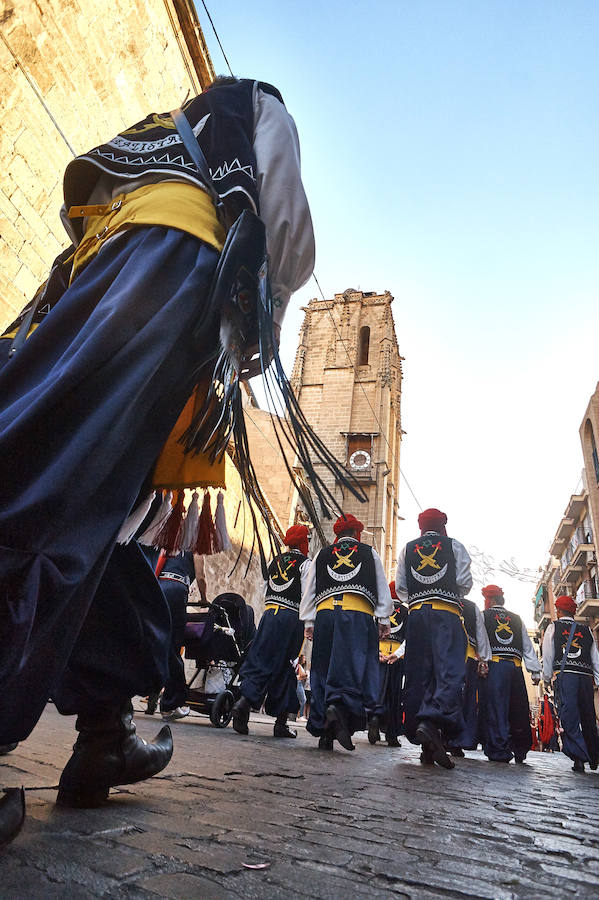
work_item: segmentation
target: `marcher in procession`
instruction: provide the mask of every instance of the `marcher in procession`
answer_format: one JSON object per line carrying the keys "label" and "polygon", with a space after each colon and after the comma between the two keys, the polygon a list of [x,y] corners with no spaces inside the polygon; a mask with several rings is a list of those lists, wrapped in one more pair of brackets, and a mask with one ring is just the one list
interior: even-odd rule
{"label": "marcher in procession", "polygon": [[599,762],[599,741],[593,699],[593,682],[599,686],[599,651],[589,626],[575,621],[576,604],[572,596],[562,595],[556,599],[555,606],[558,619],[547,626],[542,648],[544,684],[548,685],[553,681],[558,713],[562,728],[562,750],[573,762],[573,772],[584,773],[587,761],[591,769],[596,770]]}
{"label": "marcher in procession", "polygon": [[308,558],[309,529],[304,525],[293,525],[288,530],[283,541],[290,550],[279,555],[270,563],[265,588],[265,611],[260,621],[256,635],[241,669],[241,696],[233,708],[233,729],[240,734],[247,734],[251,708],[260,709],[263,703],[266,714],[275,717],[274,738],[295,738],[297,733],[287,725],[288,714],[297,714],[299,707],[296,673],[293,662],[298,656],[303,642],[303,626],[299,618],[300,601],[311,562]]}
{"label": "marcher in procession", "polygon": [[[219,310],[206,314],[206,300],[226,234],[216,211],[215,190],[201,176],[171,114],[161,112],[68,164],[64,182],[65,222],[75,247],[57,261],[29,338],[13,355],[28,318],[22,315],[0,343],[7,362],[0,371],[0,454],[4,465],[0,487],[0,620],[3,624],[0,646],[0,742],[6,745],[27,738],[51,695],[62,714],[77,714],[78,741],[60,780],[58,803],[91,807],[105,801],[111,786],[143,780],[163,769],[172,754],[171,732],[166,725],[153,743],[144,743],[135,734],[130,697],[149,694],[165,681],[171,624],[166,600],[137,543],[114,545],[121,526],[147,488],[154,463],[206,364],[213,367],[219,340]],[[227,228],[243,209],[258,210],[266,228],[276,337],[290,294],[310,278],[314,256],[313,229],[300,175],[297,132],[276,88],[253,80],[224,78],[184,105],[187,145],[198,142],[212,171],[220,173],[219,190]],[[252,369],[253,347],[247,347],[239,371]]]}
{"label": "marcher in procession", "polygon": [[334,524],[335,542],[319,551],[310,568],[300,608],[300,619],[304,622],[306,639],[313,640],[311,667],[311,703],[310,714],[306,727],[308,732],[319,739],[319,748],[332,751],[334,739],[347,750],[353,750],[352,734],[367,727],[367,709],[375,707],[378,701],[380,681],[379,670],[378,641],[389,636],[389,618],[393,610],[391,595],[380,557],[372,547],[359,541],[364,525],[351,514],[342,514]]}
{"label": "marcher in procession", "polygon": [[402,692],[404,673],[405,634],[408,614],[407,608],[397,597],[394,580],[388,585],[393,601],[393,612],[390,618],[390,635],[379,641],[379,655],[381,686],[379,696],[380,704],[371,714],[369,710],[368,731],[368,739],[371,744],[376,744],[381,738],[381,730],[383,730],[388,747],[401,747],[398,737],[403,733],[403,721]]}
{"label": "marcher in procession", "polygon": [[[187,606],[190,588],[196,577],[194,555],[190,552],[184,552],[170,558],[163,553],[159,556],[154,571],[168,603],[172,623],[168,662],[168,674],[160,699],[160,712],[164,721],[173,721],[187,717],[191,710],[186,704],[188,691],[185,675],[185,665],[180,652],[184,642],[187,617]],[[156,693],[148,698],[148,713],[154,713],[157,697]]]}
{"label": "marcher in procession", "polygon": [[525,625],[517,614],[505,609],[503,591],[498,585],[488,585],[481,590],[485,600],[484,620],[492,652],[488,675],[483,686],[483,750],[490,761],[509,763],[513,757],[518,764],[523,763],[532,743],[530,726],[529,705],[522,667],[523,661],[530,673],[534,685],[540,682],[540,664]]}
{"label": "marcher in procession", "polygon": [[437,764],[447,769],[454,768],[454,762],[445,750],[445,742],[458,739],[464,730],[463,700],[462,696],[467,641],[463,623],[463,598],[472,588],[469,554],[460,542],[448,536],[446,531],[447,515],[432,507],[418,516],[421,537],[409,542],[399,555],[395,583],[398,596],[408,602],[409,612],[406,640],[404,702],[404,729],[409,741],[422,745],[421,762],[426,765]]}
{"label": "marcher in procession", "polygon": [[464,728],[460,736],[449,741],[450,754],[454,757],[464,757],[464,750],[476,750],[482,739],[481,680],[487,677],[489,664],[492,654],[482,612],[473,601],[463,596],[462,600],[463,612],[463,619],[467,640],[463,697]]}

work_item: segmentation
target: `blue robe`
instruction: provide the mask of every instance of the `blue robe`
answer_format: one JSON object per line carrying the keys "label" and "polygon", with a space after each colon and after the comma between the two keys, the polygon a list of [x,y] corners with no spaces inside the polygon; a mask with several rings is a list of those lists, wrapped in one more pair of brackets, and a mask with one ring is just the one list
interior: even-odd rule
{"label": "blue robe", "polygon": [[146,485],[157,457],[193,386],[192,373],[209,357],[217,343],[215,326],[205,328],[205,339],[196,344],[193,335],[219,254],[187,233],[158,225],[132,229],[109,242],[78,276],[15,357],[0,368],[0,644],[0,743],[23,740],[31,731],[51,695],[63,712],[79,712],[156,690],[166,678],[170,617],[164,597],[137,544],[114,548],[118,530]]}
{"label": "blue robe", "polygon": [[297,677],[292,663],[299,655],[303,641],[303,624],[299,619],[298,613],[291,609],[279,607],[278,609],[267,609],[261,619],[256,634],[240,671],[241,679],[241,692],[253,708],[259,709],[264,701],[266,714],[276,716],[298,712],[299,706],[297,694]]}
{"label": "blue robe", "polygon": [[331,704],[340,706],[346,715],[350,733],[366,729],[367,710],[377,709],[381,686],[379,667],[379,644],[378,629],[373,617],[363,612],[344,610],[339,607],[332,610],[322,609],[316,613],[310,675],[311,695],[310,713],[306,728],[314,736],[321,736],[326,730],[326,709]]}

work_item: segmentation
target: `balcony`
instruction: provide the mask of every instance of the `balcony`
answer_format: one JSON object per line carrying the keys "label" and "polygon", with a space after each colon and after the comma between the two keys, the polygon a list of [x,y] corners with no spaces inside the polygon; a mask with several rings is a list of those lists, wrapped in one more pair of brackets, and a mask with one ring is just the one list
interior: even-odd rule
{"label": "balcony", "polygon": [[583,617],[595,618],[599,617],[599,598],[595,597],[585,598],[577,609],[576,614],[576,618]]}
{"label": "balcony", "polygon": [[587,503],[587,497],[586,493],[580,494],[572,495],[565,511],[565,517],[571,518],[577,521],[580,517],[580,514]]}
{"label": "balcony", "polygon": [[574,518],[568,517],[564,517],[561,521],[549,551],[551,555],[559,557],[563,552],[564,546],[570,538],[574,529],[576,522]]}

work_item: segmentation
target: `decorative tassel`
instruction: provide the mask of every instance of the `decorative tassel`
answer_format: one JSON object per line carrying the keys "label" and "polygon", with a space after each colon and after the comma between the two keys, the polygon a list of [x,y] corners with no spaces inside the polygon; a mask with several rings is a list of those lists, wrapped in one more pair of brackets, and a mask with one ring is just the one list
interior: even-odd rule
{"label": "decorative tassel", "polygon": [[162,502],[156,514],[147,528],[138,539],[139,543],[149,547],[157,547],[156,540],[158,534],[172,513],[173,509],[172,505],[173,495],[172,490],[163,494]]}
{"label": "decorative tassel", "polygon": [[198,534],[195,548],[195,552],[201,555],[210,555],[214,553],[215,531],[211,513],[210,500],[209,492],[206,491],[204,497],[199,523]]}
{"label": "decorative tassel", "polygon": [[199,514],[198,493],[194,490],[183,525],[179,533],[178,544],[178,549],[183,552],[188,551],[193,551],[196,544],[199,526]]}
{"label": "decorative tassel", "polygon": [[146,517],[155,498],[156,494],[154,491],[130,513],[122,525],[117,538],[117,543],[125,545],[129,543]]}
{"label": "decorative tassel", "polygon": [[224,496],[222,491],[219,491],[217,498],[217,505],[215,513],[215,552],[222,552],[232,550],[232,544],[228,535],[225,510],[224,505]]}
{"label": "decorative tassel", "polygon": [[177,554],[177,538],[182,525],[184,509],[184,491],[182,490],[177,492],[177,498],[171,514],[167,519],[157,535],[153,546],[161,547],[168,556],[173,556]]}

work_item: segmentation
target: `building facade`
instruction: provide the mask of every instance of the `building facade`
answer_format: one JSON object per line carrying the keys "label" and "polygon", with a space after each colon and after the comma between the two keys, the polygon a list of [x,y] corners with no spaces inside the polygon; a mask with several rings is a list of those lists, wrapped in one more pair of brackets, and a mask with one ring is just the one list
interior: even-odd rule
{"label": "building facade", "polygon": [[[380,555],[388,575],[393,578],[397,559],[398,496],[400,471],[402,358],[399,353],[391,306],[393,298],[387,290],[381,294],[348,289],[329,300],[312,299],[306,308],[291,381],[302,410],[318,435],[361,485],[368,500],[362,504],[351,495],[347,495],[329,478],[328,485],[344,511],[356,515],[364,524],[363,540],[373,546]],[[322,520],[323,532],[327,541],[332,539],[332,523]]]}
{"label": "building facade", "polygon": [[0,139],[0,331],[14,319],[47,276],[52,260],[70,243],[58,216],[62,201],[62,179],[67,163],[75,156],[108,139],[153,111],[162,112],[179,106],[186,97],[199,93],[215,76],[192,0],[114,0],[104,8],[92,0],[46,0],[42,3],[3,3],[0,19],[0,103],[2,123]]}
{"label": "building facade", "polygon": [[[547,626],[555,617],[555,598],[566,593],[575,598],[577,606],[576,619],[588,623],[594,634],[596,642],[599,643],[599,574],[597,562],[597,543],[599,532],[599,458],[597,450],[599,435],[599,384],[588,404],[579,431],[583,453],[584,467],[577,492],[571,496],[558,526],[549,550],[549,557],[538,583],[533,601],[538,640],[540,647]],[[595,704],[599,713],[599,693],[595,690]]]}

